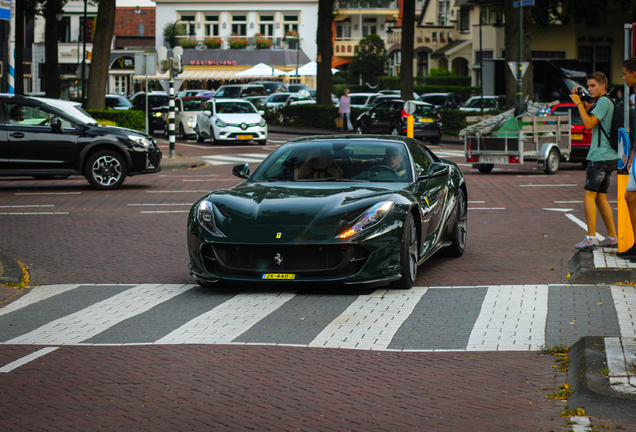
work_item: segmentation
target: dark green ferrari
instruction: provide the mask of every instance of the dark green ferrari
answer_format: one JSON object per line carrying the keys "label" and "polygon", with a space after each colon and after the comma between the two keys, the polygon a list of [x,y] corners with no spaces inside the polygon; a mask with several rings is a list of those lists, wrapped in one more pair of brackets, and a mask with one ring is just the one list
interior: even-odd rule
{"label": "dark green ferrari", "polygon": [[464,253],[467,233],[467,191],[463,175],[455,163],[439,158],[420,142],[406,137],[357,135],[308,137],[289,141],[270,154],[251,175],[248,164],[235,165],[232,174],[248,180],[229,189],[212,191],[194,204],[189,214],[187,239],[191,274],[200,285],[207,286],[230,281],[297,282],[338,282],[348,284],[389,284],[396,288],[409,289],[415,281],[418,265],[437,252],[458,257]]}

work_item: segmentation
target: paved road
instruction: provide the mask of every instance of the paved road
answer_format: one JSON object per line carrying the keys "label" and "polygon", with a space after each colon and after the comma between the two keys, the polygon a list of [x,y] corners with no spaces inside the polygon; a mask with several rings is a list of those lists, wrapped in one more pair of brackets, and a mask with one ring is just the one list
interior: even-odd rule
{"label": "paved road", "polygon": [[565,378],[553,368],[553,358],[536,354],[539,346],[568,345],[583,335],[633,336],[636,326],[626,306],[636,298],[633,286],[567,286],[567,262],[584,232],[575,222],[583,218],[581,194],[584,174],[579,165],[565,164],[556,176],[545,176],[530,164],[482,175],[461,161],[459,146],[444,146],[437,153],[461,163],[469,188],[469,235],[467,252],[459,259],[434,257],[420,267],[415,288],[408,291],[384,290],[317,291],[283,284],[264,287],[245,286],[208,290],[194,286],[186,268],[185,224],[190,204],[209,190],[228,187],[241,182],[230,174],[231,164],[247,161],[255,166],[274,148],[291,137],[273,134],[267,145],[215,146],[188,141],[176,144],[179,155],[205,157],[209,167],[128,178],[121,191],[94,192],[81,177],[57,181],[14,179],[0,181],[0,228],[4,251],[30,266],[36,287],[0,308],[0,369],[0,411],[7,429],[40,430],[45,428],[87,430],[123,428],[145,430],[406,430],[568,430],[565,421],[558,416],[563,404],[545,399]]}

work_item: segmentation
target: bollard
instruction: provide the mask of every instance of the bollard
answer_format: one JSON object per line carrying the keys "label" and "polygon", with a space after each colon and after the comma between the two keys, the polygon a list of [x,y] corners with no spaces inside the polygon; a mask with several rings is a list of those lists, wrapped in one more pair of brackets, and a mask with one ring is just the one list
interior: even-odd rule
{"label": "bollard", "polygon": [[629,174],[617,174],[617,189],[618,215],[617,222],[618,244],[618,252],[623,252],[630,248],[634,243],[633,232],[629,212],[625,198],[625,194],[629,176]]}
{"label": "bollard", "polygon": [[412,138],[414,138],[414,119],[413,115],[408,115],[407,120],[407,137]]}

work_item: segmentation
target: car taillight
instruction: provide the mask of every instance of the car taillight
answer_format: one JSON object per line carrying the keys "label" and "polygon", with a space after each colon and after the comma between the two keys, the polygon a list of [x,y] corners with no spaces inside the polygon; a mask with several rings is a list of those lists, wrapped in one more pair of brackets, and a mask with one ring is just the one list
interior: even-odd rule
{"label": "car taillight", "polygon": [[519,163],[519,157],[515,156],[509,156],[509,163]]}
{"label": "car taillight", "polygon": [[438,121],[441,121],[442,117],[440,112],[437,113],[438,117]]}
{"label": "car taillight", "polygon": [[471,162],[475,163],[478,162],[478,158],[479,157],[475,156],[472,155],[467,158],[467,162]]}
{"label": "car taillight", "polygon": [[404,109],[402,109],[401,113],[401,117],[406,118],[404,119],[408,118],[408,115]]}

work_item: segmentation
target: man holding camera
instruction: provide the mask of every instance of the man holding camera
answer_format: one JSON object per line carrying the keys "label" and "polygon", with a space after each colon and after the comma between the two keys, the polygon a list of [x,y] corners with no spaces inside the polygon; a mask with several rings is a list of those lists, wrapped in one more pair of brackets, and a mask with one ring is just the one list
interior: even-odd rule
{"label": "man holding camera", "polygon": [[[597,100],[594,104],[582,101],[582,97],[588,99],[580,87],[574,87],[570,97],[577,107],[586,129],[592,130],[592,140],[587,158],[586,181],[584,189],[584,209],[588,232],[586,238],[574,247],[580,250],[591,250],[601,247],[617,247],[617,235],[613,217],[613,211],[607,200],[607,192],[609,188],[612,173],[617,167],[618,152],[612,148],[609,141],[609,135],[611,128],[614,106],[613,102],[606,96],[608,81],[604,73],[596,72],[587,76],[587,84],[591,99]],[[596,208],[597,206],[607,229],[608,237],[600,242],[596,236],[596,223],[597,213]]]}

